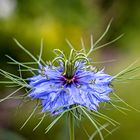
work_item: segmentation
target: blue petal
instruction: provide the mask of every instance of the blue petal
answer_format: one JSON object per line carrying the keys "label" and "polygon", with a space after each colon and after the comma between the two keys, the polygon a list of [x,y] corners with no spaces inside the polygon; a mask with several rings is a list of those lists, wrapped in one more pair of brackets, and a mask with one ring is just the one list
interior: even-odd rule
{"label": "blue petal", "polygon": [[100,102],[102,102],[110,100],[110,98],[106,95],[102,95],[96,92],[90,92],[90,95],[91,93],[93,97],[94,95],[94,99],[95,98]]}
{"label": "blue petal", "polygon": [[59,77],[60,78],[62,73],[61,73],[59,69],[55,67],[50,68],[46,67],[48,68],[45,68],[45,73],[49,79],[53,79],[57,80],[58,79],[59,81]]}
{"label": "blue petal", "polygon": [[101,94],[107,94],[112,92],[112,89],[107,85],[94,84],[90,84],[88,85],[91,90],[97,92]]}
{"label": "blue petal", "polygon": [[72,86],[68,87],[70,98],[71,96],[71,100],[69,102],[71,105],[73,101],[73,104],[84,104],[84,102],[82,98],[81,99],[81,94],[79,88],[75,87],[77,86],[71,85]]}
{"label": "blue petal", "polygon": [[61,91],[59,92],[58,92],[56,97],[52,103],[52,107],[51,105],[52,109],[53,110],[57,110],[61,109],[66,106],[68,105],[68,95],[64,92],[66,91]]}
{"label": "blue petal", "polygon": [[61,85],[56,85],[58,84],[54,85],[54,86],[53,88],[49,81],[48,83],[44,82],[46,83],[42,83],[34,88],[33,91],[30,92],[29,96],[35,98],[41,98],[47,96],[48,93],[56,92],[61,89],[58,87]]}
{"label": "blue petal", "polygon": [[109,84],[113,79],[113,77],[109,75],[104,73],[102,69],[100,72],[99,70],[96,74],[95,72],[95,75],[94,75],[96,79],[95,82],[97,84]]}
{"label": "blue petal", "polygon": [[79,83],[84,83],[82,84],[87,83],[91,83],[91,81],[95,79],[94,74],[93,72],[82,70],[78,70],[75,74],[75,76]]}
{"label": "blue petal", "polygon": [[53,96],[51,92],[48,97],[49,101],[48,99],[46,103],[44,100],[45,103],[44,104],[42,103],[44,105],[43,110],[44,111],[48,110],[52,112],[56,112],[63,109],[63,108],[68,107],[68,95],[63,91],[59,91],[61,92],[53,93]]}
{"label": "blue petal", "polygon": [[84,106],[91,110],[96,110],[97,109],[96,104],[94,101],[94,100],[91,99],[89,94],[87,94],[89,93],[81,90],[81,94],[82,92],[81,96],[84,102]]}
{"label": "blue petal", "polygon": [[41,83],[43,82],[47,82],[48,81],[46,77],[41,75],[37,75],[39,76],[34,76],[30,78],[27,79],[31,82],[29,84],[32,86],[36,86]]}

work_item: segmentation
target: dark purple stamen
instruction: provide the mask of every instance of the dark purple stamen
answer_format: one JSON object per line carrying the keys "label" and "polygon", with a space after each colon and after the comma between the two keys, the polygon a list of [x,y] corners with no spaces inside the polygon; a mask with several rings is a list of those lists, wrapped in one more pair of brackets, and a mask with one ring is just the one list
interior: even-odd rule
{"label": "dark purple stamen", "polygon": [[61,81],[65,82],[63,83],[65,84],[69,84],[78,82],[77,81],[77,80],[76,76],[68,77],[65,75],[64,74],[61,78]]}

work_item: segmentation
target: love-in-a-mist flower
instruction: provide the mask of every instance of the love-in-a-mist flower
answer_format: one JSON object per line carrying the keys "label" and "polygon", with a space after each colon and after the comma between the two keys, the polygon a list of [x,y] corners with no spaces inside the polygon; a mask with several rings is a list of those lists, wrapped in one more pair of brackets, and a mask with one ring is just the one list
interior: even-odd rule
{"label": "love-in-a-mist flower", "polygon": [[[97,111],[100,102],[107,102],[122,113],[125,108],[124,107],[120,107],[113,104],[113,100],[117,102],[122,101],[126,105],[131,108],[132,108],[114,93],[111,87],[111,83],[116,80],[123,81],[127,79],[131,79],[135,78],[135,76],[128,78],[128,73],[132,76],[133,72],[137,71],[140,67],[132,68],[131,67],[134,63],[129,66],[125,69],[114,76],[109,75],[104,72],[104,69],[98,70],[93,66],[90,58],[88,57],[93,51],[103,47],[115,41],[121,37],[121,36],[115,39],[110,42],[100,46],[96,47],[96,46],[106,33],[109,30],[110,23],[104,34],[93,44],[92,36],[91,39],[91,49],[87,52],[82,42],[82,51],[77,51],[69,44],[71,50],[68,58],[62,51],[58,49],[54,50],[56,56],[51,63],[50,61],[46,63],[41,59],[43,43],[42,41],[41,46],[40,54],[38,59],[35,57],[27,50],[16,40],[15,41],[21,49],[25,51],[35,62],[28,62],[22,63],[15,60],[9,56],[7,57],[13,62],[10,64],[17,64],[19,67],[19,76],[0,69],[0,73],[6,78],[10,80],[2,83],[6,83],[18,88],[13,92],[11,94],[0,100],[2,102],[7,99],[9,99],[16,93],[22,89],[25,89],[26,92],[24,96],[20,96],[20,98],[26,101],[27,99],[36,100],[37,104],[30,115],[21,128],[25,126],[32,116],[33,116],[39,107],[40,110],[40,104],[41,102],[43,115],[39,123],[35,126],[34,131],[40,125],[49,112],[49,114],[53,115],[55,119],[45,129],[46,133],[51,129],[64,114],[68,114],[69,126],[70,136],[70,140],[74,140],[74,124],[84,116],[88,118],[92,125],[96,128],[101,140],[104,140],[101,130],[103,129],[110,133],[106,128],[110,124],[115,127],[119,123],[105,115]],[[28,71],[35,75],[28,78],[23,78],[22,71]],[[104,120],[109,122],[102,126],[96,119],[96,117]],[[29,64],[37,64],[40,68],[35,68],[30,66]],[[113,92],[114,97],[110,98],[108,94]],[[97,131],[94,132],[90,139],[93,139]]]}
{"label": "love-in-a-mist flower", "polygon": [[[47,111],[51,112],[52,115],[58,114],[76,105],[80,105],[85,107],[90,110],[97,110],[97,106],[98,107],[100,102],[106,102],[110,100],[108,94],[112,92],[112,89],[110,88],[110,84],[113,78],[113,77],[105,73],[104,74],[104,70],[97,71],[96,69],[91,66],[89,60],[86,55],[82,52],[77,52],[72,49],[69,58],[66,58],[62,51],[58,50],[55,50],[56,54],[57,52],[57,57],[53,60],[52,64],[47,64],[44,66],[40,65],[38,72],[40,72],[35,76],[29,78],[30,83],[28,84],[32,87],[32,91],[29,94],[29,96],[35,99],[40,99],[42,102],[42,110],[43,112]],[[58,62],[58,66],[54,66],[54,62]]]}

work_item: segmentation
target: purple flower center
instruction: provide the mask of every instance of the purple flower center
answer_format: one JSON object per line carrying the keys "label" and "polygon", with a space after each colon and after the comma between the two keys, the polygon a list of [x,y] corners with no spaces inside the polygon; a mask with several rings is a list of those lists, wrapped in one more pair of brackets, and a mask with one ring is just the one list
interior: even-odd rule
{"label": "purple flower center", "polygon": [[68,77],[65,75],[64,74],[61,78],[61,81],[63,81],[65,85],[66,84],[71,84],[77,82],[77,80],[76,76]]}

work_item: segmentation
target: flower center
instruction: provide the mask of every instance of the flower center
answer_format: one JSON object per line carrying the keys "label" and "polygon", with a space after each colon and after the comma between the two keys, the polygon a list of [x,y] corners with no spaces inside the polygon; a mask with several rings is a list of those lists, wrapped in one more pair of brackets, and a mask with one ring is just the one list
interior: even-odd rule
{"label": "flower center", "polygon": [[70,77],[67,77],[67,75],[63,75],[61,78],[61,81],[63,81],[65,85],[66,84],[70,84],[77,81],[75,77],[74,76]]}
{"label": "flower center", "polygon": [[70,83],[74,82],[75,78],[74,77],[68,78],[70,77],[64,77],[64,79],[66,83]]}

